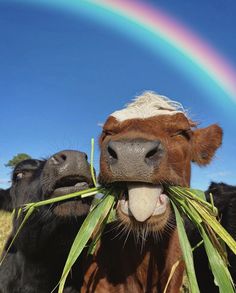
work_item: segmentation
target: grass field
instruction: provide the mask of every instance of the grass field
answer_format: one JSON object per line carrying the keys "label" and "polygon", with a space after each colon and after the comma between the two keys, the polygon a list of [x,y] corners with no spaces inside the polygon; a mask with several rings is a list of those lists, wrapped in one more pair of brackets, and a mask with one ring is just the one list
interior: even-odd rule
{"label": "grass field", "polygon": [[11,213],[5,212],[0,212],[0,255],[1,253],[5,242],[7,237],[11,230]]}

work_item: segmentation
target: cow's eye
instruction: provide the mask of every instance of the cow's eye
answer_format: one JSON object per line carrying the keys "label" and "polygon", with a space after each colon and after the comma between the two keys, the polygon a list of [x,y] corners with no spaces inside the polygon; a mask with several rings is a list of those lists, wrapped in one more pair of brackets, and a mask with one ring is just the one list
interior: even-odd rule
{"label": "cow's eye", "polygon": [[23,172],[20,172],[16,174],[16,179],[18,179],[18,180],[23,178],[24,174]]}
{"label": "cow's eye", "polygon": [[191,136],[191,129],[186,129],[184,130],[180,130],[173,134],[172,136],[180,136],[186,138],[188,140],[190,140]]}
{"label": "cow's eye", "polygon": [[18,172],[14,174],[13,179],[19,181],[17,180],[21,180],[24,176],[25,172],[21,171],[23,172]]}
{"label": "cow's eye", "polygon": [[103,131],[103,132],[105,136],[109,136],[113,134],[112,131],[106,130]]}
{"label": "cow's eye", "polygon": [[112,132],[108,130],[103,129],[102,134],[100,137],[100,144],[104,141],[107,136],[109,136],[113,135],[113,132]]}

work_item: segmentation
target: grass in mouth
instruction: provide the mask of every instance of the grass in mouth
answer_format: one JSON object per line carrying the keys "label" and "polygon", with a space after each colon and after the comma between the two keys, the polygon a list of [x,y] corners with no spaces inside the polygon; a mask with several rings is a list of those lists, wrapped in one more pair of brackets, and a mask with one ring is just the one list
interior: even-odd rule
{"label": "grass in mouth", "polygon": [[[236,242],[222,226],[217,219],[217,210],[212,204],[205,201],[204,196],[204,192],[187,188],[177,187],[172,186],[168,188],[168,193],[175,213],[179,238],[184,260],[186,267],[186,271],[191,293],[200,292],[198,286],[194,268],[192,250],[184,226],[184,215],[188,217],[198,230],[201,236],[208,258],[210,267],[215,278],[215,282],[219,288],[220,292],[235,293],[234,285],[227,266],[227,258],[222,242],[225,243],[236,255]],[[94,196],[99,193],[104,195],[101,198],[96,200],[96,204],[93,207],[80,228],[71,248],[60,280],[58,292],[62,293],[66,279],[73,265],[87,244],[89,240],[92,240],[89,248],[89,252],[93,253],[106,224],[111,214],[114,214],[114,207],[117,197],[113,191],[98,187],[90,189],[39,202],[26,204],[21,211],[25,213],[24,219],[13,240],[15,239],[28,218],[32,214],[34,210],[41,206],[57,202],[75,197],[81,197]]]}
{"label": "grass in mouth", "polygon": [[209,203],[205,201],[205,195],[203,191],[179,187],[169,187],[169,195],[175,213],[179,238],[183,256],[186,267],[186,271],[191,292],[200,292],[198,286],[194,268],[192,252],[192,248],[190,245],[184,226],[183,216],[185,215],[188,217],[198,230],[201,236],[208,259],[211,270],[214,276],[215,283],[219,288],[219,292],[235,292],[233,281],[228,270],[227,261],[227,256],[222,242],[225,243],[236,255],[236,242],[222,226],[217,219],[217,210],[214,206],[212,201]]}
{"label": "grass in mouth", "polygon": [[[223,244],[226,244],[236,255],[236,242],[222,226],[217,219],[217,210],[214,206],[213,199],[209,204],[205,199],[205,195],[203,191],[180,187],[169,186],[167,191],[175,214],[180,243],[185,264],[187,277],[191,293],[200,293],[195,273],[192,252],[193,249],[190,244],[184,226],[184,221],[183,219],[186,215],[199,231],[209,262],[210,267],[214,276],[215,283],[219,288],[220,293],[226,292],[228,293],[235,292],[234,285],[227,266],[227,258]],[[93,166],[94,141],[92,139],[91,146],[91,173],[95,187],[90,189],[34,203],[28,203],[19,210],[18,215],[23,212],[25,213],[24,219],[21,224],[12,242],[13,243],[23,226],[34,210],[41,206],[46,205],[76,197],[81,197],[94,196],[99,193],[103,195],[100,199],[96,199],[96,203],[91,209],[79,230],[72,245],[59,282],[55,288],[59,287],[58,292],[62,293],[68,275],[73,265],[83,250],[90,240],[89,252],[93,253],[100,238],[106,224],[114,213],[114,207],[118,197],[116,195],[114,191],[105,189],[97,186]],[[178,261],[173,267],[165,291],[172,276],[178,264]],[[0,266],[4,259],[3,256]]]}

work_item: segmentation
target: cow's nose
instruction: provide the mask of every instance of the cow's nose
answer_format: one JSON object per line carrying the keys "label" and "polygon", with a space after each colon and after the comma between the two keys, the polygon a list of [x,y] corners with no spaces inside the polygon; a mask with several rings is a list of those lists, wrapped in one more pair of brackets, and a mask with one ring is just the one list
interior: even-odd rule
{"label": "cow's nose", "polygon": [[77,151],[68,150],[64,150],[53,155],[49,160],[49,166],[53,167],[53,169],[56,169],[58,173],[64,173],[66,174],[68,172],[74,174],[72,173],[77,173],[78,171],[83,174],[84,172],[85,174],[89,173],[89,165],[87,160],[87,156],[85,153]]}
{"label": "cow's nose", "polygon": [[87,156],[85,153],[77,151],[65,150],[60,152],[59,152],[53,155],[50,160],[52,161],[52,164],[57,165],[62,165],[75,161],[79,161],[83,162],[83,161],[87,162]]}
{"label": "cow's nose", "polygon": [[160,141],[159,140],[155,141],[148,141],[135,140],[131,141],[110,141],[107,146],[107,152],[110,164],[114,164],[121,160],[125,157],[127,157],[127,164],[128,162],[132,164],[132,159],[134,160],[138,160],[146,164],[153,165],[157,164],[160,157],[160,155],[163,151],[163,148]]}
{"label": "cow's nose", "polygon": [[115,175],[122,176],[122,178],[133,177],[137,177],[136,175],[139,174],[138,177],[144,172],[146,174],[151,174],[153,171],[159,164],[164,152],[164,148],[160,140],[151,141],[139,139],[131,140],[110,141],[107,145],[105,152],[107,164],[108,164],[114,176]]}

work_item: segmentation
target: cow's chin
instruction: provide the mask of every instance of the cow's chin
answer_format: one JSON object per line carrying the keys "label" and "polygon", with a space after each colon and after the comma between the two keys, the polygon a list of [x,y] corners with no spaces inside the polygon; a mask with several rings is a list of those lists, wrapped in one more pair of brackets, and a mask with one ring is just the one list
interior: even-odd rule
{"label": "cow's chin", "polygon": [[165,194],[163,186],[160,184],[152,184],[140,182],[125,182],[126,190],[122,192],[117,204],[117,216],[120,221],[130,230],[145,231],[146,235],[153,233],[158,233],[164,230],[167,225],[170,218],[171,212],[170,204],[168,196]]}
{"label": "cow's chin", "polygon": [[90,208],[89,204],[81,202],[81,200],[74,200],[72,201],[66,201],[59,204],[54,207],[53,210],[52,210],[55,215],[61,217],[79,217],[84,216],[89,213]]}

